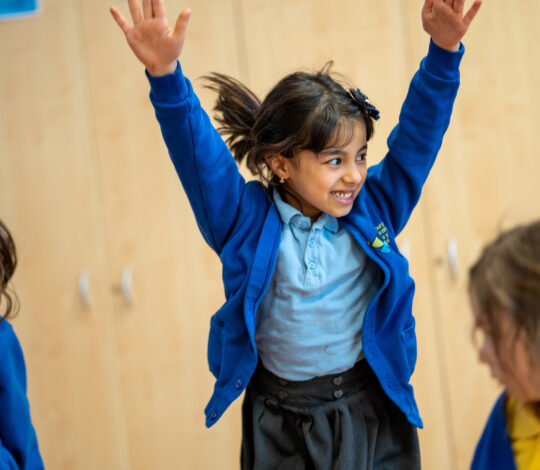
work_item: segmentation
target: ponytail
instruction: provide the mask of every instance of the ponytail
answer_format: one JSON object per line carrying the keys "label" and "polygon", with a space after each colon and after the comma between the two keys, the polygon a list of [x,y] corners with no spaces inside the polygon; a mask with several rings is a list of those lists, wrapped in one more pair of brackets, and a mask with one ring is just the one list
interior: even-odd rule
{"label": "ponytail", "polygon": [[[224,138],[236,161],[240,163],[245,159],[254,145],[255,141],[252,135],[252,131],[261,103],[257,96],[244,85],[234,78],[218,73],[212,73],[202,78],[205,82],[205,87],[217,93],[218,97],[214,109],[217,113],[213,116],[219,124],[218,131]],[[255,168],[251,168],[248,160],[248,168],[255,173]]]}

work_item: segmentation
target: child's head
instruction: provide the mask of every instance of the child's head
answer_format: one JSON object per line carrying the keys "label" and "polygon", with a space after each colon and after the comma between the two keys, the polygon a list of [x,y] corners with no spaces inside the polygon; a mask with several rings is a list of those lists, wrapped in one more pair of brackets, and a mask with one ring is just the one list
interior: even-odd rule
{"label": "child's head", "polygon": [[505,386],[509,394],[525,402],[540,402],[540,221],[527,225],[518,227],[502,234],[494,241],[484,248],[480,258],[470,270],[469,290],[476,327],[484,336],[478,358],[490,367],[493,376]]}
{"label": "child's head", "polygon": [[6,225],[0,220],[0,321],[12,314],[16,311],[17,303],[17,299],[14,293],[8,292],[8,284],[14,272],[17,262],[16,248],[12,237]]}
{"label": "child's head", "polygon": [[378,113],[359,90],[345,88],[330,72],[330,63],[315,73],[298,72],[288,75],[278,82],[261,103],[253,93],[234,79],[215,73],[207,77],[208,87],[218,93],[216,120],[221,124],[219,131],[227,137],[227,142],[237,161],[245,160],[250,171],[268,184],[277,186],[292,204],[296,206],[307,216],[315,217],[322,211],[337,216],[347,215],[365,179],[367,142],[373,134],[373,120],[378,118]]}

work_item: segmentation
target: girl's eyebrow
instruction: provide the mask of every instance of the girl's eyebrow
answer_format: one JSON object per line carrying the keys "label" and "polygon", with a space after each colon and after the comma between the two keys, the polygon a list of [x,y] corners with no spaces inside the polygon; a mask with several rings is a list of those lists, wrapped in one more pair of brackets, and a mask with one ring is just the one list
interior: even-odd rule
{"label": "girl's eyebrow", "polygon": [[[326,156],[336,155],[345,153],[343,148],[341,147],[330,147],[332,148],[323,149],[319,154],[319,155]],[[366,143],[356,152],[358,153],[363,152],[361,151],[367,150],[367,143]]]}

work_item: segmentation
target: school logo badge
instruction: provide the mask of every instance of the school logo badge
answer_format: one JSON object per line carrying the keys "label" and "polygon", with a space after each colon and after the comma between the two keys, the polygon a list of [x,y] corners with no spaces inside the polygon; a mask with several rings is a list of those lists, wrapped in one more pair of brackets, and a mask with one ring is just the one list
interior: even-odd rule
{"label": "school logo badge", "polygon": [[384,254],[390,253],[391,251],[389,245],[389,238],[388,231],[384,223],[382,222],[375,227],[378,233],[374,240],[370,241],[368,239],[368,245]]}

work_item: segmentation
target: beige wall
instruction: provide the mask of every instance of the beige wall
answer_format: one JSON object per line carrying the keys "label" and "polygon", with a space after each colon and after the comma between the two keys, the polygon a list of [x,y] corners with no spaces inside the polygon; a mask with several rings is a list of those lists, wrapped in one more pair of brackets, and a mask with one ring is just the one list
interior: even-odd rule
{"label": "beige wall", "polygon": [[[20,264],[14,280],[23,307],[13,323],[25,350],[32,412],[46,465],[56,469],[238,468],[240,437],[239,402],[210,431],[204,428],[203,411],[213,384],[205,362],[209,317],[223,302],[219,261],[203,242],[168,157],[148,100],[148,88],[141,65],[133,57],[108,12],[108,0],[43,0],[43,15],[33,19],[0,23],[0,215],[12,229],[19,247]],[[470,337],[471,320],[465,294],[467,269],[483,244],[501,228],[539,216],[540,168],[536,139],[540,121],[540,4],[534,0],[522,0],[518,9],[512,2],[486,1],[465,42],[467,51],[462,64],[462,83],[449,132],[420,203],[399,242],[410,249],[411,270],[417,284],[415,311],[420,355],[414,381],[425,428],[420,435],[425,469],[466,470],[473,448],[498,389],[477,361]],[[261,95],[285,72],[334,60],[336,69],[353,79],[382,111],[368,157],[372,163],[384,155],[387,135],[395,123],[410,78],[427,49],[428,39],[420,24],[421,0],[271,0],[192,0],[193,15],[182,62],[185,73],[193,79],[213,70],[237,76]],[[78,292],[79,274],[85,270],[89,275],[90,307],[84,307]],[[123,299],[120,286],[124,268],[133,275],[133,304]],[[447,250],[449,239],[458,245],[458,259],[453,274],[449,268]],[[185,3],[169,0],[166,5],[172,20]],[[213,96],[203,91],[202,102],[210,108]],[[118,1],[119,8],[127,14],[126,1]]]}

